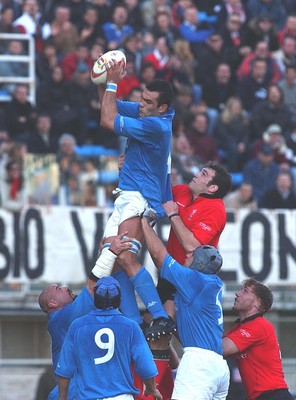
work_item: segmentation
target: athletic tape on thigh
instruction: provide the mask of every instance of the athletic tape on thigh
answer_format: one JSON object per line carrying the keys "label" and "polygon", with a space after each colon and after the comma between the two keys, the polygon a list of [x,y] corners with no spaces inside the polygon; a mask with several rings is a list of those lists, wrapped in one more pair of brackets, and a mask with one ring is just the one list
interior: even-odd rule
{"label": "athletic tape on thigh", "polygon": [[[133,252],[135,254],[139,254],[142,248],[142,246],[140,242],[136,239],[133,239],[131,240],[132,246],[128,251]],[[111,244],[112,243],[105,243],[102,249],[102,251],[106,249],[110,249],[109,248]],[[127,238],[126,236],[123,236],[122,239]]]}
{"label": "athletic tape on thigh", "polygon": [[139,251],[140,253],[142,247],[141,243],[137,240],[135,239],[133,239],[131,240],[132,246],[130,249],[127,250],[135,254],[139,254]]}

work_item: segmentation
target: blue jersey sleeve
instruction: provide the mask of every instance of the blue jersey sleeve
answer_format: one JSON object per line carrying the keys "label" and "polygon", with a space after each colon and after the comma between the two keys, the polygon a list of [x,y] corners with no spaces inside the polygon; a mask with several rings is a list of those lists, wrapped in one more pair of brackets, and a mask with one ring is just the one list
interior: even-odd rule
{"label": "blue jersey sleeve", "polygon": [[204,284],[201,274],[197,271],[185,267],[180,264],[168,254],[167,255],[164,260],[162,267],[160,276],[168,281],[174,285],[182,297],[189,303],[195,298],[197,292],[203,290]]}
{"label": "blue jersey sleeve", "polygon": [[74,341],[73,334],[75,331],[75,321],[70,327],[67,334],[62,347],[59,359],[57,366],[55,370],[56,375],[61,376],[67,378],[72,378],[76,371],[76,364],[74,350]]}
{"label": "blue jersey sleeve", "polygon": [[138,118],[139,116],[139,108],[140,104],[135,102],[122,101],[118,100],[117,99],[116,105],[117,103],[117,108],[118,112],[120,115],[129,117],[134,118]]}

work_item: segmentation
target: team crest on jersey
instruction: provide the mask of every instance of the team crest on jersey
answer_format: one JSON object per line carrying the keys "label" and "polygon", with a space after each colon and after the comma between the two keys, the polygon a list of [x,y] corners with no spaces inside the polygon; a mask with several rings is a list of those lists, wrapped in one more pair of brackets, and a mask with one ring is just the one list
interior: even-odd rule
{"label": "team crest on jersey", "polygon": [[196,209],[192,210],[192,211],[188,217],[189,220],[191,220],[195,214],[195,213],[199,210]]}
{"label": "team crest on jersey", "polygon": [[251,337],[250,333],[248,332],[244,329],[240,329],[239,331],[241,335],[249,338],[250,337]]}

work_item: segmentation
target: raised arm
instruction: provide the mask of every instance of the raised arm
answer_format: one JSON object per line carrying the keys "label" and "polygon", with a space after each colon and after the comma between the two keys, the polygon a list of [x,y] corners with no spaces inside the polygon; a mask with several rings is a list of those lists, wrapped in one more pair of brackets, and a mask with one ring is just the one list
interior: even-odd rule
{"label": "raised arm", "polygon": [[157,268],[160,270],[162,266],[164,259],[168,253],[167,252],[166,248],[161,240],[157,235],[151,226],[150,227],[149,221],[147,218],[143,217],[141,221],[142,221],[142,226],[144,234],[146,245],[151,256]]}
{"label": "raised arm", "polygon": [[116,93],[117,85],[121,79],[125,76],[125,71],[123,71],[121,63],[114,61],[110,61],[106,67],[107,71],[107,82],[106,87],[102,86],[98,88],[101,107],[101,118],[100,125],[105,128],[112,130],[114,130],[114,122],[115,118],[118,113],[116,102]]}
{"label": "raised arm", "polygon": [[170,220],[175,233],[179,241],[186,253],[190,253],[198,247],[202,245],[195,237],[191,230],[186,227],[178,213],[178,206],[176,202],[172,201],[168,201],[162,204],[163,208]]}

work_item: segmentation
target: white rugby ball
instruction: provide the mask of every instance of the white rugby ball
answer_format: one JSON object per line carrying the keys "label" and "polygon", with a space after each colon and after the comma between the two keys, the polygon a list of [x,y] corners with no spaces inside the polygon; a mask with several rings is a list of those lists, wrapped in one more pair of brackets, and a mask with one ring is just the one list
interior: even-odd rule
{"label": "white rugby ball", "polygon": [[91,71],[91,79],[93,83],[97,85],[104,84],[106,83],[107,77],[107,73],[106,66],[110,60],[114,59],[115,60],[122,63],[123,70],[125,68],[126,64],[126,57],[124,53],[122,51],[118,50],[113,50],[107,52],[100,57],[94,64]]}

